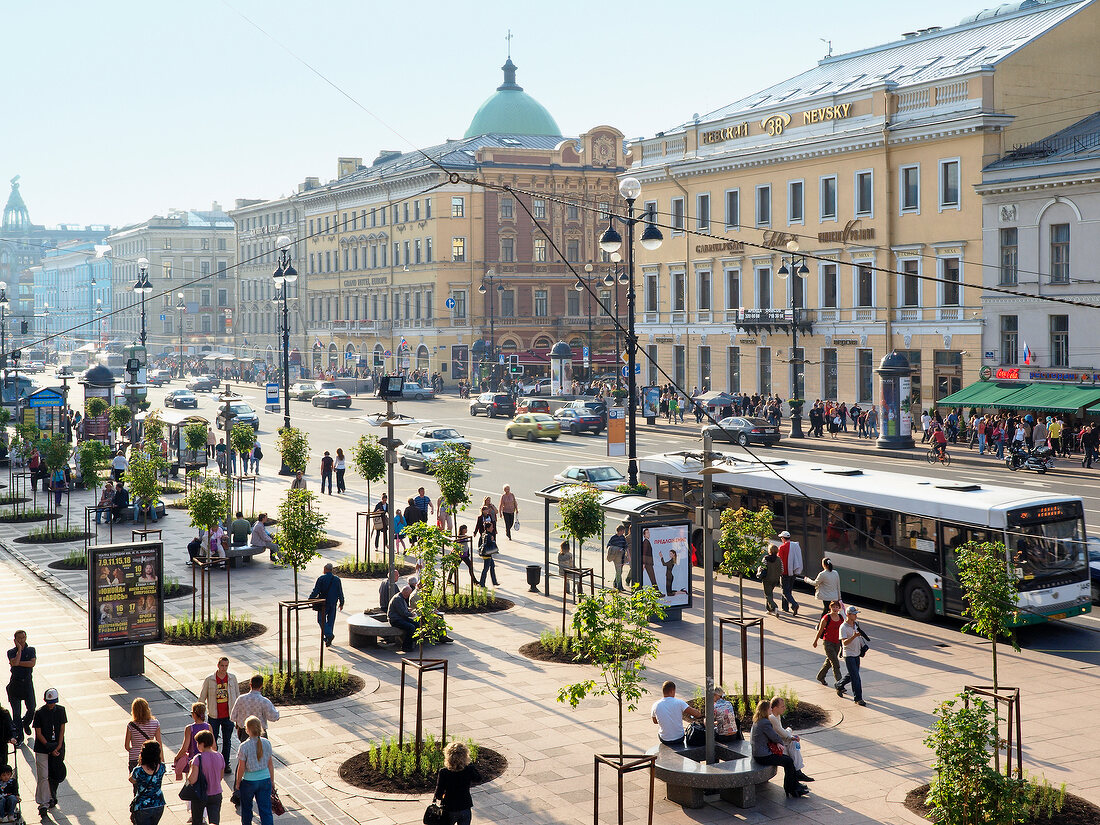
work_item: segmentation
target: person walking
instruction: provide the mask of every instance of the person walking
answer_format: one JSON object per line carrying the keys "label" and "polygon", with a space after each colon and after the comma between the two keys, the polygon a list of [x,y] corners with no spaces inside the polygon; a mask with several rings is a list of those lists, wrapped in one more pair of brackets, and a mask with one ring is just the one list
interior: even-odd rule
{"label": "person walking", "polygon": [[36,783],[35,799],[39,815],[44,818],[48,810],[57,806],[57,789],[66,776],[65,757],[65,736],[67,721],[65,708],[59,704],[59,692],[52,687],[44,692],[44,704],[34,714],[32,724],[35,736],[33,750],[35,755]]}
{"label": "person walking", "polygon": [[819,641],[823,642],[826,658],[818,672],[816,678],[821,684],[828,686],[825,678],[830,666],[833,671],[835,684],[839,684],[842,680],[839,659],[841,647],[839,634],[841,625],[846,621],[840,613],[840,604],[837,599],[829,603],[829,612],[822,616],[817,627],[812,647],[817,648]]}
{"label": "person walking", "polygon": [[326,449],[320,463],[320,470],[321,494],[325,493],[327,482],[328,494],[332,496],[332,480],[334,465],[334,461],[330,454]]}
{"label": "person walking", "polygon": [[37,661],[35,648],[27,644],[27,633],[23,630],[16,630],[13,639],[15,646],[6,652],[11,671],[10,679],[7,685],[7,694],[11,708],[14,737],[18,743],[22,741],[24,733],[29,737],[32,733],[31,725],[35,714],[35,703],[33,681],[33,670]]}
{"label": "person walking", "polygon": [[241,694],[234,704],[230,716],[237,729],[238,739],[243,742],[247,736],[246,722],[251,717],[256,717],[261,721],[262,734],[265,735],[270,723],[280,719],[280,713],[270,700],[262,695],[264,676],[257,674],[251,677],[248,692]]}
{"label": "person walking", "polygon": [[215,745],[221,740],[221,748],[226,774],[231,770],[228,766],[230,753],[230,738],[234,726],[230,717],[232,709],[240,695],[238,678],[229,671],[230,659],[224,655],[218,660],[215,672],[205,678],[197,699],[206,705],[208,712],[208,719]]}
{"label": "person walking", "polygon": [[624,524],[619,524],[616,529],[616,533],[608,539],[606,559],[613,564],[615,571],[614,586],[619,590],[623,590],[622,574],[628,550]]}
{"label": "person walking", "polygon": [[251,460],[251,472],[255,475],[259,475],[260,469],[260,462],[263,457],[262,449],[259,442],[257,440],[253,445],[250,456]]}
{"label": "person walking", "polygon": [[333,573],[334,568],[332,563],[325,563],[323,575],[318,578],[308,599],[324,599],[324,604],[315,606],[317,613],[317,619],[322,632],[322,638],[326,646],[331,646],[334,636],[334,626],[337,610],[344,610],[344,596],[341,579]]}
{"label": "person walking", "polygon": [[163,760],[163,750],[160,742],[147,739],[141,746],[137,764],[131,769],[129,779],[134,788],[134,798],[131,804],[131,822],[135,825],[156,825],[160,822],[166,805],[162,790],[162,783],[166,770]]}
{"label": "person walking", "polygon": [[346,491],[345,479],[346,467],[346,460],[342,448],[337,448],[334,464],[334,468],[336,480],[337,493],[341,494]]}
{"label": "person walking", "polygon": [[479,551],[479,555],[483,560],[483,566],[479,582],[481,587],[485,587],[487,576],[491,575],[491,579],[494,586],[500,586],[496,576],[495,565],[495,557],[499,551],[496,539],[496,531],[495,522],[488,522],[483,529]]}
{"label": "person walking", "polygon": [[472,818],[472,800],[470,790],[472,784],[481,782],[482,778],[475,766],[471,764],[470,755],[466,744],[456,741],[448,744],[443,750],[444,767],[440,768],[437,775],[437,784],[432,800],[440,799],[444,817],[444,825],[470,825]]}
{"label": "person walking", "polygon": [[388,518],[385,516],[389,508],[388,495],[383,493],[380,500],[373,508],[372,512],[380,515],[373,517],[373,543],[375,550],[379,549],[380,543],[384,550],[388,545]]}
{"label": "person walking", "polygon": [[766,611],[772,615],[778,615],[778,607],[774,599],[774,589],[781,584],[783,567],[779,554],[779,548],[773,545],[769,548],[768,553],[764,558],[762,566],[762,584],[766,602]]}
{"label": "person walking", "polygon": [[137,767],[143,746],[146,742],[151,740],[163,746],[159,721],[152,714],[148,703],[144,698],[138,697],[133,700],[131,707],[131,720],[127,723],[124,739],[124,747],[129,753],[128,773],[132,771]]}
{"label": "person walking", "polygon": [[436,502],[437,525],[448,534],[452,533],[453,529],[453,522],[451,510],[442,493],[438,498]]}
{"label": "person walking", "polygon": [[511,531],[514,525],[518,511],[518,503],[516,497],[511,491],[509,485],[504,485],[499,504],[499,512],[504,523],[507,539],[512,540]]}
{"label": "person walking", "polygon": [[778,533],[781,540],[778,553],[783,565],[783,569],[781,581],[782,603],[783,612],[788,612],[788,606],[793,615],[797,618],[799,605],[795,600],[793,593],[793,584],[796,577],[801,578],[803,570],[802,552],[799,543],[791,540],[791,534],[785,530]]}
{"label": "person walking", "polygon": [[204,801],[191,802],[191,825],[203,825],[203,815],[206,814],[208,825],[220,825],[220,815],[223,797],[222,786],[222,774],[232,772],[223,757],[215,748],[215,740],[211,731],[201,731],[196,736],[197,753],[191,761],[186,780],[190,785],[198,784],[200,775],[205,779],[206,795]]}
{"label": "person walking", "polygon": [[192,722],[185,727],[183,741],[174,758],[173,765],[177,782],[181,780],[186,772],[191,759],[198,753],[194,737],[203,730],[211,731],[211,726],[206,721],[207,706],[202,702],[194,702],[191,707]]}
{"label": "person walking", "polygon": [[860,668],[862,652],[866,646],[867,637],[858,623],[858,609],[854,606],[848,606],[846,612],[846,618],[840,627],[839,636],[843,649],[846,671],[846,677],[836,684],[837,695],[843,697],[846,685],[851,684],[853,692],[853,699],[857,705],[864,706]]}
{"label": "person walking", "polygon": [[208,425],[206,441],[206,447],[207,457],[211,458],[215,457],[215,449],[218,442],[218,439],[216,434],[212,427]]}
{"label": "person walking", "polygon": [[832,601],[840,602],[841,597],[839,573],[834,570],[832,562],[829,558],[823,558],[822,563],[822,569],[814,580],[803,576],[803,581],[813,586],[815,590],[815,597],[823,603],[822,615],[828,614]]}
{"label": "person walking", "polygon": [[272,804],[272,795],[275,791],[273,753],[271,743],[262,737],[264,726],[258,717],[249,715],[244,724],[248,737],[238,749],[235,789],[239,796],[242,825],[251,825],[254,801],[258,811],[261,825],[273,825]]}

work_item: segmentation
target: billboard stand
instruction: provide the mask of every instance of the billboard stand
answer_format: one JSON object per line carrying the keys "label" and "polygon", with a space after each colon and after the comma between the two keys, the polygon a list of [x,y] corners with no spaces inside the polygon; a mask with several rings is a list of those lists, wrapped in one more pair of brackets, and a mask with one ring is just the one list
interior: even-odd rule
{"label": "billboard stand", "polygon": [[109,678],[114,679],[143,675],[145,671],[144,645],[131,647],[115,648],[109,649]]}
{"label": "billboard stand", "polygon": [[89,650],[107,650],[109,654],[109,675],[112,679],[141,675],[145,672],[144,644],[162,642],[164,638],[163,569],[163,543],[159,541],[136,541],[88,547],[88,573],[89,595],[88,626]]}

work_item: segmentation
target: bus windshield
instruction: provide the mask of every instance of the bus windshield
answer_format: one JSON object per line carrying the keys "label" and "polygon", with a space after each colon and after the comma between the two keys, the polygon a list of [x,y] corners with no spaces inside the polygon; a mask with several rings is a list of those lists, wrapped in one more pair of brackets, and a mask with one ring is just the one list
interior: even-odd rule
{"label": "bus windshield", "polygon": [[1079,518],[1069,518],[1036,524],[1021,525],[1008,528],[1008,545],[1016,568],[1022,569],[1022,578],[1027,581],[1085,571],[1087,564],[1086,546],[1082,523]]}

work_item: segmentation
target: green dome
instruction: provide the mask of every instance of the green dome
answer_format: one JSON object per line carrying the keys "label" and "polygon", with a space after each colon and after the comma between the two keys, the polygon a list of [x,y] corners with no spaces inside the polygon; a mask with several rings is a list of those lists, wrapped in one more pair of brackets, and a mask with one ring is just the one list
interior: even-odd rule
{"label": "green dome", "polygon": [[505,81],[479,108],[464,136],[468,138],[486,134],[504,134],[561,136],[561,131],[547,109],[526,93],[515,81],[516,67],[509,57],[503,68]]}

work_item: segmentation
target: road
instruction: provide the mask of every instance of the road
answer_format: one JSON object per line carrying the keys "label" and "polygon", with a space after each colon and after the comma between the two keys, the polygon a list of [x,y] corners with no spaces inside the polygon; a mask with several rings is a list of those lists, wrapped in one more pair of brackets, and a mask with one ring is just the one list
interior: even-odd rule
{"label": "road", "polygon": [[[506,440],[504,433],[505,420],[469,416],[468,402],[451,394],[432,401],[399,403],[399,411],[423,421],[454,427],[473,442],[474,476],[471,488],[476,502],[488,494],[498,499],[504,484],[510,484],[525,513],[541,513],[542,503],[534,494],[553,482],[553,476],[570,464],[611,464],[626,472],[626,459],[608,459],[605,436],[563,434],[557,443]],[[925,463],[886,454],[867,456],[843,452],[841,444],[836,452],[792,446],[789,441],[778,447],[759,451],[763,455],[815,460],[904,473],[990,484],[1017,485],[1034,492],[1082,496],[1085,506],[1086,524],[1100,525],[1100,490],[1094,482],[1095,476],[1071,461],[1063,462],[1065,470],[1040,476],[1029,472],[1012,473],[993,459],[981,467],[957,460],[950,468],[931,468]],[[299,401],[291,401],[291,423],[309,435],[312,456],[309,475],[315,479],[322,452],[343,448],[347,454],[363,433],[382,433],[359,418],[385,409],[383,402],[365,394],[353,398],[351,410],[327,410]],[[1022,646],[1059,655],[1085,663],[1100,664],[1100,614],[1095,614],[1023,631],[1019,639]],[[690,427],[641,426],[637,439],[639,455],[699,447],[696,427],[689,416]],[[263,387],[230,384],[260,413],[259,439],[265,453],[264,472],[272,472],[278,455],[274,435],[283,422],[282,413],[263,413]],[[395,467],[397,498],[401,501],[423,484],[431,496],[436,492],[428,475]],[[215,394],[199,393],[199,411],[212,421],[218,408]],[[166,391],[182,386],[178,380],[162,388],[150,388],[149,399],[155,407],[162,407]],[[976,457],[976,452],[961,446],[952,448],[957,456]],[[353,471],[349,470],[349,486],[361,484]],[[407,439],[417,428],[409,427],[398,435]],[[737,452],[742,448],[722,447]]]}

